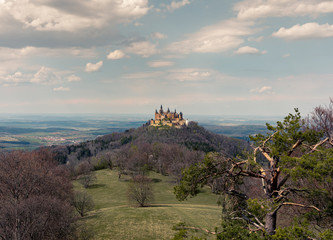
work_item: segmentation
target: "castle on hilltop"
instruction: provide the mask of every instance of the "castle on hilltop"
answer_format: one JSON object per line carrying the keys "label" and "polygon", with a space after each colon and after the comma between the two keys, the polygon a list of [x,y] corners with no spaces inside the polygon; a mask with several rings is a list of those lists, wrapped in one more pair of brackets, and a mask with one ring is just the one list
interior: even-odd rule
{"label": "castle on hilltop", "polygon": [[161,105],[160,109],[158,112],[156,108],[155,115],[155,120],[153,119],[150,120],[149,125],[153,126],[157,126],[166,125],[172,127],[180,128],[181,126],[186,125],[188,124],[188,120],[185,120],[183,117],[183,113],[181,112],[178,114],[175,109],[174,113],[173,111],[172,113],[168,107],[168,110],[166,112],[163,110],[163,106]]}

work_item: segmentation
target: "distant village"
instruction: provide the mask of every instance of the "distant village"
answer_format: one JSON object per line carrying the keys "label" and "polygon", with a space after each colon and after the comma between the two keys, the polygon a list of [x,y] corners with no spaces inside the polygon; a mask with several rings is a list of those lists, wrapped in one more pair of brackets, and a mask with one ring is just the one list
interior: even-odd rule
{"label": "distant village", "polygon": [[150,126],[167,126],[179,128],[184,125],[188,125],[188,120],[185,120],[183,117],[183,112],[177,113],[176,109],[174,112],[171,112],[169,108],[168,109],[166,112],[163,109],[163,108],[162,104],[159,111],[155,110],[155,119],[151,119],[149,123]]}

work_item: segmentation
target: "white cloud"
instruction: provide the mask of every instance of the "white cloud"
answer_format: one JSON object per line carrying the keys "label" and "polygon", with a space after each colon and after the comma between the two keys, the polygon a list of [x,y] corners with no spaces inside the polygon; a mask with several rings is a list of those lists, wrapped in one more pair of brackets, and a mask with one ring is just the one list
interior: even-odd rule
{"label": "white cloud", "polygon": [[13,86],[17,85],[21,83],[26,83],[30,82],[32,75],[30,74],[25,74],[21,72],[18,71],[13,74],[9,74],[3,77],[0,76],[0,82],[3,83],[4,86]]}
{"label": "white cloud", "polygon": [[148,62],[148,66],[156,68],[161,67],[166,67],[174,65],[174,62],[168,61],[151,61],[153,62]]}
{"label": "white cloud", "polygon": [[253,89],[251,89],[250,92],[257,93],[272,93],[272,87],[270,86],[262,86],[264,87]]}
{"label": "white cloud", "polygon": [[66,1],[58,0],[50,0],[46,1],[42,0],[22,0],[18,1],[14,0],[7,0],[2,8],[5,13],[26,27],[41,31],[75,31],[87,28],[101,28],[107,25],[130,21],[143,16],[149,11],[148,0],[125,0],[121,1],[117,0],[89,0],[85,1],[77,0]]}
{"label": "white cloud", "polygon": [[142,79],[155,78],[159,77],[163,75],[163,72],[161,72],[155,71],[157,72],[143,72],[127,74],[122,76],[123,78],[130,79]]}
{"label": "white cloud", "polygon": [[36,73],[35,73],[33,77],[30,81],[31,83],[46,84],[54,84],[60,81],[61,81],[61,77],[50,68],[44,66],[40,68],[40,70]]}
{"label": "white cloud", "polygon": [[121,59],[125,57],[125,54],[120,50],[116,50],[114,51],[109,53],[107,57],[108,59],[117,60]]}
{"label": "white cloud", "polygon": [[272,17],[282,17],[287,16],[291,17],[302,16],[311,16],[315,17],[321,14],[326,13],[333,13],[333,1],[313,0],[256,0],[245,0],[235,5],[234,10],[238,11],[238,19],[254,19]]}
{"label": "white cloud", "polygon": [[143,42],[135,42],[125,49],[126,51],[126,52],[134,54],[140,55],[145,58],[155,54],[159,52],[158,51],[156,48],[156,44],[146,41],[141,41]]}
{"label": "white cloud", "polygon": [[85,69],[86,72],[94,72],[99,70],[103,65],[103,61],[100,61],[95,64],[91,63],[87,63]]}
{"label": "white cloud", "polygon": [[91,48],[85,48],[87,49],[74,47],[66,48],[52,48],[40,47],[26,46],[28,47],[18,48],[8,48],[0,47],[0,60],[4,59],[8,60],[9,59],[18,59],[27,58],[33,56],[43,56],[41,57],[50,56],[71,56],[81,58],[89,58],[96,57],[97,53],[95,49]]}
{"label": "white cloud", "polygon": [[253,26],[253,22],[247,21],[240,21],[236,19],[229,19],[218,24],[206,27],[195,33],[189,35],[185,40],[173,43],[167,47],[167,51],[187,54],[192,52],[201,53],[213,53],[224,52],[237,47],[244,42],[242,37],[256,32],[256,29],[250,28]]}
{"label": "white cloud", "polygon": [[211,78],[213,74],[210,70],[205,69],[191,68],[188,68],[184,69],[178,69],[169,71],[169,73],[166,77],[166,79],[176,80],[181,82],[188,81],[198,81],[207,80]]}
{"label": "white cloud", "polygon": [[170,5],[166,6],[166,7],[169,11],[173,11],[174,10],[182,7],[191,3],[190,2],[189,0],[182,0],[180,1],[172,1]]}
{"label": "white cloud", "polygon": [[151,37],[155,39],[165,39],[168,37],[166,35],[158,32],[155,32],[151,34]]}
{"label": "white cloud", "polygon": [[268,52],[266,51],[261,51],[255,48],[247,46],[243,46],[245,47],[241,47],[234,52],[234,53],[239,55],[248,54],[265,54]]}
{"label": "white cloud", "polygon": [[313,22],[309,23],[308,23],[301,25],[298,24],[291,27],[292,28],[287,28],[281,27],[278,31],[273,33],[272,36],[280,38],[284,38],[290,40],[306,39],[321,38],[333,37],[333,25],[329,25],[328,23],[320,25],[320,24]]}
{"label": "white cloud", "polygon": [[62,87],[54,88],[53,87],[53,91],[70,91],[70,88],[64,87],[60,86]]}
{"label": "white cloud", "polygon": [[67,77],[68,82],[76,82],[81,80],[81,78],[73,74]]}
{"label": "white cloud", "polygon": [[291,54],[287,53],[281,56],[284,58],[287,58],[291,56]]}

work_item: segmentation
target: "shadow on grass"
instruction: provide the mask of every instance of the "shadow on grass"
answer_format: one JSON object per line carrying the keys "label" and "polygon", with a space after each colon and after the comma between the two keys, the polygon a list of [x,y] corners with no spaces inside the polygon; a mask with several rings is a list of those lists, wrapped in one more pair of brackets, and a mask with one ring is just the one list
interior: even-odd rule
{"label": "shadow on grass", "polygon": [[167,207],[173,207],[171,205],[165,204],[150,204],[146,206],[150,208]]}
{"label": "shadow on grass", "polygon": [[118,181],[121,182],[129,182],[130,180],[131,179],[119,178]]}
{"label": "shadow on grass", "polygon": [[162,181],[162,180],[157,178],[153,178],[150,180],[154,183],[157,183]]}
{"label": "shadow on grass", "polygon": [[94,189],[104,187],[107,185],[105,184],[93,184],[88,187],[90,189]]}

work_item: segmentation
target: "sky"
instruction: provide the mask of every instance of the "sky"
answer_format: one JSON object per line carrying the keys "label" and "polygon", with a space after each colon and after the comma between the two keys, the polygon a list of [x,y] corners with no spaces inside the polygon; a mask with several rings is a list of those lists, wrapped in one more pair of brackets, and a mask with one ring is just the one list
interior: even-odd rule
{"label": "sky", "polygon": [[37,113],[143,114],[152,113],[162,105],[187,114],[214,115],[237,115],[284,116],[298,107],[303,115],[308,114],[315,106],[328,104],[333,94],[333,0],[139,0],[0,0],[0,114],[13,113],[26,114]]}

